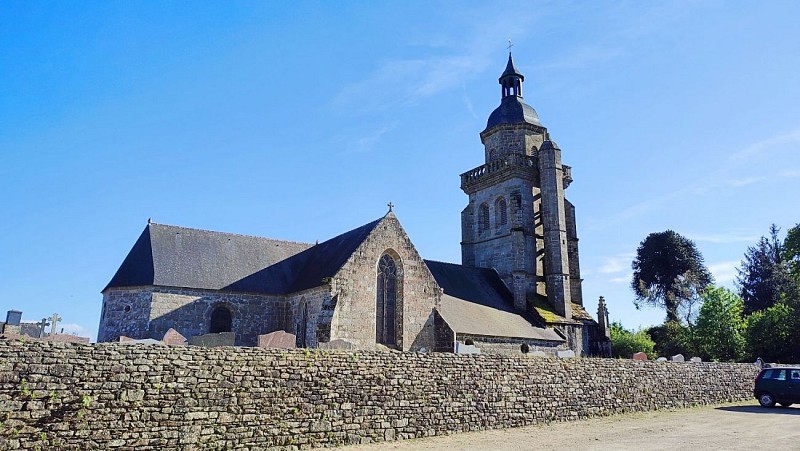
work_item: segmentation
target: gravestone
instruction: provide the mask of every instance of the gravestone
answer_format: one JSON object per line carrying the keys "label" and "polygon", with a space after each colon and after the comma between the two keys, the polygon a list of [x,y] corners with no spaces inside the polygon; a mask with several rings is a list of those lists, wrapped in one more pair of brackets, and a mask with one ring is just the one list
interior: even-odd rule
{"label": "gravestone", "polygon": [[281,330],[267,334],[261,335],[258,336],[258,347],[268,349],[268,348],[291,349],[296,347],[296,337],[295,335]]}
{"label": "gravestone", "polygon": [[170,328],[165,334],[162,340],[164,344],[168,345],[177,346],[184,346],[188,343],[185,337],[174,329]]}
{"label": "gravestone", "polygon": [[547,357],[547,355],[545,352],[541,351],[533,351],[529,353],[530,356],[543,357]]}
{"label": "gravestone", "polygon": [[556,351],[556,356],[560,358],[574,358],[576,353],[572,350],[564,350],[562,351]]}
{"label": "gravestone", "polygon": [[645,361],[649,360],[647,354],[643,352],[637,352],[632,355],[632,359],[634,360],[641,361]]}
{"label": "gravestone", "polygon": [[702,361],[703,360],[699,357],[692,357],[690,360],[691,362],[696,363],[701,363]]}
{"label": "gravestone", "polygon": [[671,357],[671,361],[676,362],[685,362],[685,359],[683,355],[682,354],[678,354]]}
{"label": "gravestone", "polygon": [[326,343],[319,343],[318,345],[319,349],[334,350],[355,350],[356,346],[352,343],[345,340],[340,339],[336,339]]}
{"label": "gravestone", "polygon": [[455,354],[480,354],[480,349],[473,345],[467,345],[459,341],[455,341]]}
{"label": "gravestone", "polygon": [[130,345],[163,345],[164,343],[158,340],[153,339],[149,338],[145,339],[135,339],[130,337],[124,336],[119,336],[119,344]]}
{"label": "gravestone", "polygon": [[656,362],[666,362],[668,361],[666,357],[658,357],[656,360]]}
{"label": "gravestone", "polygon": [[232,332],[221,332],[219,333],[212,333],[190,337],[188,340],[188,344],[193,346],[210,347],[234,346],[235,340],[235,334]]}

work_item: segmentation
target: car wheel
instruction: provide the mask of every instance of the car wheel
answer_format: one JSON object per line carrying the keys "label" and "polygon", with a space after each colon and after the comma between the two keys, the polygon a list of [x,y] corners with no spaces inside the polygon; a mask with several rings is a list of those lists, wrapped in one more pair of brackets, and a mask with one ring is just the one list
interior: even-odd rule
{"label": "car wheel", "polygon": [[791,403],[779,403],[780,406],[785,407],[789,407],[793,404]]}
{"label": "car wheel", "polygon": [[766,407],[773,407],[776,403],[775,399],[773,395],[769,393],[762,393],[758,396],[758,400],[761,406]]}

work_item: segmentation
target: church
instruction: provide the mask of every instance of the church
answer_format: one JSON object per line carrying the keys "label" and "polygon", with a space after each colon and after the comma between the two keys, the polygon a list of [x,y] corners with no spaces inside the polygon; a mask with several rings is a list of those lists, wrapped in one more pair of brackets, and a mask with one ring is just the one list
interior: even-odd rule
{"label": "church", "polygon": [[575,210],[564,194],[572,180],[570,167],[561,163],[561,152],[533,108],[522,101],[523,75],[516,69],[510,52],[507,65],[499,79],[502,100],[479,135],[485,148],[485,164],[460,174],[460,185],[469,201],[462,213],[461,265],[422,259],[390,206],[386,215],[318,244],[303,243],[149,223],[103,292],[103,304],[97,341],[116,341],[123,337],[160,340],[171,328],[187,338],[228,332],[236,346],[256,346],[260,336],[279,331],[294,334],[297,347],[324,348],[342,342],[355,349],[445,352],[475,352],[513,354],[533,352],[551,355],[572,351],[580,356],[610,356],[608,313],[601,297],[596,322],[583,306]]}

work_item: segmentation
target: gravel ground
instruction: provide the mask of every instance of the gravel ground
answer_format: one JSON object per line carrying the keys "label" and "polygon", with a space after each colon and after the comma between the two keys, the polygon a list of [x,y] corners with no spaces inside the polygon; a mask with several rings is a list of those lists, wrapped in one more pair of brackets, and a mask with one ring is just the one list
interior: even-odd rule
{"label": "gravel ground", "polygon": [[564,423],[509,429],[467,433],[438,437],[338,448],[344,451],[409,450],[522,450],[562,450],[569,449],[594,450],[666,450],[689,449],[738,450],[764,449],[800,450],[800,406],[785,408],[777,407],[770,409],[762,408],[754,401],[713,407],[709,406],[686,409],[621,415]]}

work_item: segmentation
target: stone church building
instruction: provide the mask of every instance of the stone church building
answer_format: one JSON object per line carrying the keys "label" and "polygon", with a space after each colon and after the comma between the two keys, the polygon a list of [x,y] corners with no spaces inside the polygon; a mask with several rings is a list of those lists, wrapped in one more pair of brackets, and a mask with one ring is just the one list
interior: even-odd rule
{"label": "stone church building", "polygon": [[139,339],[161,339],[171,327],[186,337],[232,331],[236,345],[256,346],[259,336],[280,330],[296,335],[296,346],[316,348],[343,341],[358,349],[424,350],[446,352],[475,347],[486,353],[555,352],[572,350],[579,355],[610,355],[607,310],[601,301],[596,322],[583,308],[575,208],[563,195],[572,180],[570,167],[562,164],[561,153],[533,108],[522,101],[523,78],[509,54],[507,66],[500,78],[501,105],[492,112],[480,136],[485,148],[485,164],[461,174],[461,189],[470,197],[462,213],[462,265],[422,259],[391,209],[385,216],[316,245],[149,223],[104,291],[98,341],[114,341],[123,336]]}

